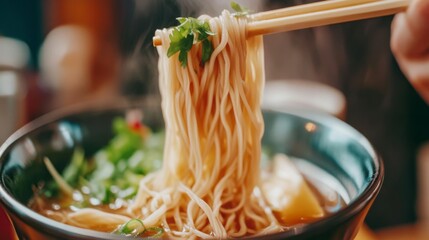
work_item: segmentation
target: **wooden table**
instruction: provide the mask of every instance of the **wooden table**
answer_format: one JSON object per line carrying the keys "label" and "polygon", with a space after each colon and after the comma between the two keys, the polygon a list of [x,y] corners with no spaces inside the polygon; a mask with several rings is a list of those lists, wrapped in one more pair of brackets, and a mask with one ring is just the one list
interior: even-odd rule
{"label": "wooden table", "polygon": [[[424,229],[422,225],[409,225],[411,226],[395,227],[397,228],[388,229],[375,233],[368,228],[364,225],[356,237],[355,240],[410,240],[423,240],[429,239],[429,231]],[[2,240],[17,240],[17,237],[15,236],[13,228],[9,220],[2,209],[0,207],[0,231]]]}
{"label": "wooden table", "polygon": [[428,240],[429,238],[429,223],[417,223],[415,224],[403,225],[395,227],[388,228],[381,230],[380,230],[375,233],[378,240]]}

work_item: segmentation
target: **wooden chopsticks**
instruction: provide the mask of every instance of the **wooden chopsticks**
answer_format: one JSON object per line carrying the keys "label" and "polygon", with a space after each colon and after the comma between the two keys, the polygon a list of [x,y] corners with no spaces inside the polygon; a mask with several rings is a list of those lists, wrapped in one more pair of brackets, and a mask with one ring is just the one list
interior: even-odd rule
{"label": "wooden chopsticks", "polygon": [[[262,35],[301,29],[332,24],[340,23],[371,18],[391,15],[406,10],[409,4],[410,0],[328,0],[309,4],[305,4],[281,9],[257,13],[250,15],[253,20],[247,24],[247,36],[250,37],[258,35]],[[162,44],[160,38],[154,37],[153,41],[154,47]]]}
{"label": "wooden chopsticks", "polygon": [[301,14],[312,13],[321,11],[334,9],[346,7],[378,1],[379,0],[332,0],[320,1],[312,3],[307,4],[303,4],[285,8],[277,9],[253,14],[249,16],[255,21],[274,19],[296,15]]}
{"label": "wooden chopsticks", "polygon": [[247,33],[248,37],[265,34],[269,34],[313,27],[359,20],[390,15],[406,10],[409,4],[409,0],[378,0],[376,1],[371,1],[363,4],[351,5],[353,6],[342,7],[319,11],[288,16],[278,18],[249,22],[247,26]]}

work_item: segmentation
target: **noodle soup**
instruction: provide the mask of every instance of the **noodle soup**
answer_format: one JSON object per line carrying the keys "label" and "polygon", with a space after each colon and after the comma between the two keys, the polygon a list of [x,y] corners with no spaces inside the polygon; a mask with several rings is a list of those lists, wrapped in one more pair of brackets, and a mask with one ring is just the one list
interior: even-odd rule
{"label": "noodle soup", "polygon": [[[281,231],[285,231],[314,222],[321,218],[330,216],[344,207],[349,200],[346,191],[339,181],[322,169],[301,159],[287,157],[283,154],[269,155],[266,150],[261,158],[263,159],[262,168],[263,183],[254,190],[259,191],[265,187],[266,194],[272,197],[269,201],[278,198],[277,202],[282,201],[289,201],[284,217],[283,211],[274,211],[274,215],[282,226]],[[90,208],[107,213],[116,214],[132,217],[127,211],[132,202],[134,197],[115,197],[106,204],[93,193],[91,193],[90,185],[81,185],[75,189],[73,195],[62,194],[52,195],[44,189],[50,183],[40,182],[33,198],[29,203],[29,207],[41,214],[56,221],[92,230],[119,234],[117,231],[122,225],[102,224],[77,224],[72,219],[73,213],[82,208]],[[162,223],[159,228],[146,230],[139,234],[140,237],[166,236]],[[84,160],[87,166],[97,165],[94,162],[96,157]],[[111,186],[111,195],[120,190],[114,181]],[[280,174],[287,174],[286,179],[273,179],[273,175]],[[92,174],[82,174],[82,178],[90,179]],[[293,182],[300,181],[301,175],[305,185],[296,184]],[[162,138],[164,133],[154,134],[154,138]],[[157,151],[161,150],[162,146],[151,145]],[[155,144],[162,144],[161,139],[154,139]],[[102,154],[109,146],[98,152],[95,156]],[[135,159],[136,154],[132,154],[127,161]],[[311,201],[312,197],[317,201],[316,205]],[[283,196],[278,196],[277,192],[283,192]],[[299,193],[308,190],[312,191],[309,193]],[[148,161],[159,161],[155,158]],[[95,169],[88,172],[94,174]],[[277,173],[273,172],[273,168],[276,168]],[[71,171],[66,168],[63,172]],[[71,165],[68,169],[75,167]],[[140,163],[146,166],[147,163]]]}
{"label": "noodle soup", "polygon": [[[71,168],[66,168],[61,175],[47,157],[43,161],[55,181],[53,190],[48,183],[44,192],[46,197],[56,191],[67,197],[58,202],[46,205],[37,192],[33,207],[43,214],[70,225],[97,230],[102,230],[128,236],[142,236],[150,232],[157,236],[188,238],[232,238],[281,232],[289,227],[314,221],[329,214],[320,201],[309,185],[286,155],[273,155],[273,165],[262,171],[260,167],[262,152],[261,140],[264,132],[264,123],[261,108],[262,95],[264,83],[263,44],[261,36],[248,38],[246,34],[246,23],[252,20],[245,16],[232,14],[225,10],[219,17],[179,18],[180,25],[172,29],[157,30],[156,35],[162,43],[157,49],[159,54],[159,82],[165,126],[165,138],[162,146],[150,146],[155,135],[148,127],[141,125],[140,113],[128,114],[126,123],[114,123],[118,133],[105,149],[96,154],[93,161],[85,165],[84,154],[77,149],[72,159]],[[147,157],[154,147],[162,151],[162,163],[154,167],[154,159]]]}
{"label": "noodle soup", "polygon": [[[314,113],[285,113],[265,111],[264,116],[266,124],[263,142],[264,147],[261,172],[269,166],[268,156],[277,156],[269,153],[283,153],[300,158],[289,158],[306,181],[313,194],[324,209],[324,217],[314,222],[293,224],[283,224],[280,232],[269,235],[270,239],[286,239],[292,236],[301,239],[351,239],[355,235],[380,187],[383,174],[379,160],[364,138],[353,129],[336,119]],[[47,155],[57,171],[62,175],[66,165],[73,165],[71,157],[77,149],[83,149],[86,155],[85,160],[93,160],[97,152],[107,147],[117,133],[112,133],[111,127],[116,118],[124,115],[125,108],[97,110],[80,109],[76,112],[56,113],[33,122],[16,133],[0,150],[0,196],[0,201],[11,218],[19,237],[23,239],[124,239],[121,235],[109,233],[111,228],[105,228],[107,233],[100,232],[101,228],[96,226],[97,232],[61,223],[61,217],[56,222],[22,206],[29,205],[35,206],[34,193],[42,194],[40,187],[45,187],[53,180],[42,157]],[[154,127],[162,123],[150,106],[146,107],[144,121]],[[66,206],[71,202],[63,202],[60,206],[62,210],[74,211],[87,206],[77,204],[74,209]],[[95,204],[96,208],[110,213],[120,205],[116,202],[118,206],[106,204],[107,209]],[[45,209],[58,209],[58,205],[50,205],[59,199],[54,199],[42,205]],[[309,132],[306,127],[309,122],[315,125],[317,130]],[[343,200],[343,205],[335,203],[335,198]],[[266,239],[252,234],[252,239]],[[156,161],[157,157],[152,153],[151,159]],[[87,221],[95,226],[98,221]],[[145,233],[156,234],[156,231]],[[282,217],[275,213],[276,218]]]}

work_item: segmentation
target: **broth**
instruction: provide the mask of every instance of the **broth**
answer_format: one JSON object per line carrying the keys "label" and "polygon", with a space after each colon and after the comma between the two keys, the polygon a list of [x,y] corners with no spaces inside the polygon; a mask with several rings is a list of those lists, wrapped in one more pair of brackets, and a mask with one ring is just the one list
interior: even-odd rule
{"label": "broth", "polygon": [[[44,216],[60,222],[65,222],[65,216],[83,207],[89,207],[109,213],[120,214],[131,217],[133,217],[126,213],[131,200],[117,198],[113,203],[107,204],[102,204],[95,199],[91,199],[90,194],[82,194],[83,191],[75,191],[73,195],[74,200],[71,198],[62,194],[54,198],[49,198],[40,194],[40,189],[35,191],[36,197],[31,200],[29,204],[30,208]],[[300,173],[316,198],[322,208],[324,213],[324,217],[331,215],[345,207],[349,199],[344,188],[339,181],[320,168],[304,160],[296,158],[292,158]],[[283,231],[287,231],[297,227],[317,221],[321,217],[309,218],[303,218],[293,224],[288,223],[283,221],[279,213],[273,212],[276,217],[283,226]],[[101,226],[93,226],[89,229],[104,232],[114,232],[119,226],[115,227]],[[82,205],[82,199],[89,199],[90,206]],[[265,169],[263,173],[268,174]],[[140,235],[143,237],[146,235]]]}

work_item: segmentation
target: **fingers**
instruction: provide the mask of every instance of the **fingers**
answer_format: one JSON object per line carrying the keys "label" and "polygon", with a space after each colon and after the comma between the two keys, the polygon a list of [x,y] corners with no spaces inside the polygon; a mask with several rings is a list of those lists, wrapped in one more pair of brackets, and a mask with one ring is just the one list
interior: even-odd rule
{"label": "fingers", "polygon": [[400,66],[402,71],[427,103],[429,103],[429,0],[413,0],[407,12],[396,15],[392,24],[391,48]]}
{"label": "fingers", "polygon": [[403,72],[409,80],[414,87],[429,105],[429,55],[422,58],[410,59],[402,59],[399,61],[401,68]]}
{"label": "fingers", "polygon": [[393,52],[397,58],[404,56],[409,56],[410,52],[414,52],[413,47],[416,46],[412,43],[414,40],[414,33],[410,29],[407,19],[406,13],[400,13],[395,16],[392,24],[391,39],[391,48]]}
{"label": "fingers", "polygon": [[406,13],[398,14],[395,18],[392,25],[392,36],[391,47],[393,52],[401,57],[414,58],[428,53],[429,49],[429,0],[413,0],[410,6]]}

